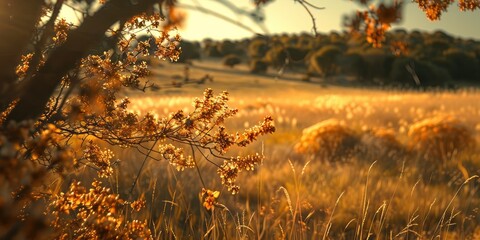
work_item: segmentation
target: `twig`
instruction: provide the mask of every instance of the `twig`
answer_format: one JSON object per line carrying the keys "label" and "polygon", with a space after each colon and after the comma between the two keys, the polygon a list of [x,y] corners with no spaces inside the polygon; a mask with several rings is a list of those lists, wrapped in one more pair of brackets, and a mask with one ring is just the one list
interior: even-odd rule
{"label": "twig", "polygon": [[[221,19],[227,22],[231,23],[252,33],[257,34],[257,31],[256,31],[244,24],[238,21],[232,19],[226,16],[212,10],[205,8],[201,6],[193,6],[185,4],[178,4],[178,7],[182,7],[180,8],[195,10]],[[268,34],[268,30],[263,26],[257,23],[264,33]]]}
{"label": "twig", "polygon": [[204,188],[206,188],[206,185],[201,174],[201,172],[198,165],[195,154],[194,146],[191,143],[190,145],[192,153],[192,156],[195,163],[195,167],[196,169],[201,182]]}
{"label": "twig", "polygon": [[153,144],[149,151],[145,157],[139,170],[133,183],[132,184],[131,188],[129,192],[130,197],[131,196],[138,180],[145,164],[151,152],[155,146],[158,140],[156,140]]}
{"label": "twig", "polygon": [[298,2],[307,12],[309,14],[312,21],[312,29],[314,33],[314,36],[317,37],[318,35],[316,23],[316,20],[313,14],[310,10],[309,7],[310,7],[321,10],[322,8],[315,6],[303,0],[294,0],[294,2]]}

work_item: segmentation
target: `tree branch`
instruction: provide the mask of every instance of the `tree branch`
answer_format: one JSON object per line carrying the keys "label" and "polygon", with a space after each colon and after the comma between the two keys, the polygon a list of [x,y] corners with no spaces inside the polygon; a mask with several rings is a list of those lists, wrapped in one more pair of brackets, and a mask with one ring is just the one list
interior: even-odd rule
{"label": "tree branch", "polygon": [[35,47],[35,51],[31,61],[30,62],[30,67],[26,75],[28,79],[28,77],[33,75],[37,68],[37,67],[41,60],[42,56],[42,52],[45,46],[54,34],[55,21],[57,19],[63,4],[64,0],[57,0],[57,1],[54,6],[51,16],[47,23],[45,24],[43,32],[40,38],[36,44]]}
{"label": "tree branch", "polygon": [[15,70],[20,61],[21,56],[28,45],[35,30],[35,26],[39,20],[42,12],[42,6],[44,5],[44,1],[36,0],[0,0],[0,33],[2,33],[2,38],[0,42],[0,96],[5,96],[5,94],[16,79]]}
{"label": "tree branch", "polygon": [[32,78],[22,81],[13,94],[8,100],[19,99],[17,106],[12,110],[4,124],[12,120],[19,122],[19,121],[36,118],[41,115],[50,97],[60,83],[62,78],[73,68],[94,44],[100,40],[108,29],[115,23],[129,18],[144,11],[155,3],[159,3],[159,0],[144,0],[135,4],[125,0],[111,0],[104,4],[93,16],[85,18],[85,21],[76,29],[70,32],[65,43],[54,50],[46,62]]}

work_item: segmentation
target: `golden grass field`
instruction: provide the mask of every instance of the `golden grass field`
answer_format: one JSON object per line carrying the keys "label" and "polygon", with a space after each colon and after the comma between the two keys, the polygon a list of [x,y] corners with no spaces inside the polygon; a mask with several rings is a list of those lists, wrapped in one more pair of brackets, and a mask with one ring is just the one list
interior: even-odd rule
{"label": "golden grass field", "polygon": [[[239,194],[233,196],[222,186],[213,166],[199,159],[201,178],[194,168],[179,173],[165,161],[147,160],[135,190],[137,196],[143,195],[149,207],[139,214],[146,216],[158,239],[428,239],[480,239],[480,203],[479,180],[476,174],[480,174],[480,91],[473,89],[462,89],[452,92],[438,90],[425,92],[389,89],[372,89],[315,82],[302,82],[299,75],[287,74],[280,76],[274,72],[261,76],[248,74],[244,65],[231,69],[210,61],[194,62],[190,70],[190,78],[198,79],[208,73],[214,80],[203,84],[188,84],[180,88],[167,88],[140,94],[128,94],[132,102],[131,110],[140,113],[151,112],[161,117],[179,109],[191,110],[193,98],[202,96],[204,88],[212,88],[217,93],[225,90],[230,93],[230,106],[240,109],[237,116],[226,124],[231,131],[251,127],[268,115],[275,119],[276,133],[264,137],[246,149],[235,149],[231,154],[263,153],[266,157],[263,163],[253,171],[241,173]],[[115,192],[126,195],[145,157],[132,150],[117,149],[116,156],[120,161],[111,184]],[[172,81],[181,82],[184,64],[155,63],[151,81],[163,85]],[[204,209],[199,196],[202,187],[201,177],[207,188],[221,192],[213,213]],[[304,129],[321,122],[308,130]]]}

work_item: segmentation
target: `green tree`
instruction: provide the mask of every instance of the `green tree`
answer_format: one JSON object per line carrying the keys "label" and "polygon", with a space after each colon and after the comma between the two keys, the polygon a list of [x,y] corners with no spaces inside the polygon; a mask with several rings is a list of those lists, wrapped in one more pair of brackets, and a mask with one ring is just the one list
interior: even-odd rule
{"label": "green tree", "polygon": [[266,40],[259,38],[255,39],[253,39],[250,43],[248,47],[248,56],[251,58],[263,58],[268,51],[269,49],[269,47],[266,41]]}
{"label": "green tree", "polygon": [[309,72],[314,73],[320,74],[324,77],[328,77],[332,75],[337,72],[338,68],[337,59],[342,53],[341,49],[332,45],[328,45],[323,47],[314,53],[310,57]]}
{"label": "green tree", "polygon": [[231,67],[229,68],[234,68],[234,67],[242,62],[241,58],[234,54],[230,54],[226,56],[225,56],[223,60],[223,64],[226,66]]}
{"label": "green tree", "polygon": [[475,58],[475,54],[465,52],[459,49],[452,48],[452,49],[445,50],[443,54],[450,67],[448,69],[454,79],[476,81],[480,80],[480,74],[479,61]]}
{"label": "green tree", "polygon": [[414,59],[402,57],[395,59],[393,63],[392,68],[390,75],[390,79],[392,84],[403,86],[418,87],[443,87],[452,82],[452,80],[447,70],[439,67],[429,62],[423,61],[419,61]]}

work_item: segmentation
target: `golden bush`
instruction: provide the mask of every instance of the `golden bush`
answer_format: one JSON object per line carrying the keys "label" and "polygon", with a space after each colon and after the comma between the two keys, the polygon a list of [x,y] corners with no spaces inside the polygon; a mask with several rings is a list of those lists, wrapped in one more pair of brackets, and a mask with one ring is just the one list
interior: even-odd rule
{"label": "golden bush", "polygon": [[473,148],[476,144],[474,136],[467,126],[457,119],[450,116],[436,116],[436,117],[425,119],[411,125],[408,134],[410,143],[409,145],[411,149],[417,151],[421,156],[427,160],[437,161],[440,160],[444,163],[455,156]]}
{"label": "golden bush", "polygon": [[365,159],[379,161],[383,162],[392,160],[396,160],[402,157],[406,152],[404,145],[396,138],[395,133],[392,129],[382,128],[376,128],[367,131],[363,133],[360,139],[361,141],[362,151]]}
{"label": "golden bush", "polygon": [[299,142],[295,147],[295,152],[306,154],[313,154],[323,160],[332,162],[345,160],[352,156],[355,153],[359,139],[356,133],[341,122],[335,119],[329,119],[324,121],[323,121],[316,124],[303,130],[303,134]]}

